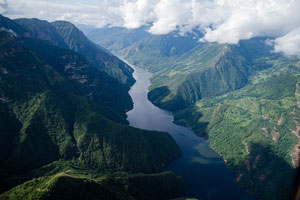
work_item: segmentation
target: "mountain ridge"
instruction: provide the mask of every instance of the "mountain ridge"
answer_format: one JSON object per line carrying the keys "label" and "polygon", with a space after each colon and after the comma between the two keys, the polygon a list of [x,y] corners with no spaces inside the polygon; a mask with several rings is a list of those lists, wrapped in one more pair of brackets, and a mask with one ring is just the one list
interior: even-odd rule
{"label": "mountain ridge", "polygon": [[[300,72],[299,57],[286,57],[280,53],[274,53],[271,46],[266,43],[267,37],[255,38],[248,40],[242,40],[236,45],[212,43],[198,43],[193,46],[185,46],[188,50],[179,55],[173,56],[166,54],[163,57],[160,53],[161,44],[150,42],[153,37],[149,35],[147,39],[140,40],[125,48],[118,49],[114,52],[125,57],[129,62],[137,66],[148,70],[153,73],[149,89],[148,98],[152,103],[163,109],[171,110],[174,114],[174,122],[192,129],[198,135],[205,138],[214,150],[223,157],[227,167],[231,170],[234,175],[236,183],[260,199],[289,199],[290,194],[296,170],[299,164],[299,134],[298,130],[299,102],[299,76]],[[101,44],[105,44],[107,38],[103,35]],[[97,42],[97,36],[95,35],[91,39]],[[98,43],[102,39],[99,34]]]}
{"label": "mountain ridge", "polygon": [[[157,173],[167,164],[180,156],[180,149],[168,133],[141,130],[126,125],[125,113],[132,105],[128,90],[129,86],[121,83],[93,65],[84,56],[54,42],[47,37],[24,37],[18,32],[16,37],[8,30],[0,30],[0,100],[1,126],[0,135],[1,141],[4,145],[0,147],[0,174],[1,178],[0,187],[0,192],[9,191],[5,194],[1,194],[0,198],[14,199],[22,197],[24,189],[30,192],[28,199],[37,194],[31,188],[44,183],[48,176],[55,176],[72,168],[76,173],[65,182],[71,188],[78,188],[77,186],[82,184],[82,192],[95,191],[90,189],[98,186],[94,184],[84,184],[93,175],[94,179],[107,176],[113,171],[123,173],[122,177],[133,176],[137,175],[141,183],[145,179],[156,179],[145,175],[138,176],[137,173]],[[166,181],[177,181],[171,190],[174,198],[179,194],[176,190],[181,192],[181,180],[173,174],[156,174],[158,183]],[[6,29],[13,26],[21,27],[1,16],[0,24],[6,23]],[[120,189],[118,185],[111,191],[125,191],[129,183],[126,178]],[[45,189],[46,196],[36,196],[40,199],[47,199],[47,195],[52,195],[51,190]],[[54,186],[59,192],[62,185],[58,183],[66,177],[54,182]],[[157,195],[162,195],[169,188],[162,188]],[[155,189],[155,185],[146,185],[148,190]],[[139,182],[131,184],[133,188],[138,187]],[[106,187],[110,187],[112,183],[105,183]],[[118,99],[123,102],[116,106]],[[31,31],[21,28],[25,33]],[[90,99],[89,92],[94,93]],[[77,179],[84,176],[85,180]],[[147,191],[142,189],[142,194]],[[34,178],[41,180],[37,182]]]}

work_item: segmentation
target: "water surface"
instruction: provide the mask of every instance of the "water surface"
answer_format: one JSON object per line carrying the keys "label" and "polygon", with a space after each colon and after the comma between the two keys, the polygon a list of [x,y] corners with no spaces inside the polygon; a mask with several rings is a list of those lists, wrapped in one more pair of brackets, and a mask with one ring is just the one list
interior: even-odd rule
{"label": "water surface", "polygon": [[136,82],[129,91],[134,103],[134,108],[127,113],[127,119],[131,126],[149,130],[166,131],[172,136],[181,149],[182,156],[168,165],[163,171],[173,171],[177,176],[182,176],[185,188],[184,196],[210,200],[229,199],[229,200],[240,199],[244,200],[251,199],[247,192],[238,188],[234,182],[234,177],[225,166],[223,159],[211,149],[207,143],[202,138],[197,136],[190,129],[177,125],[173,123],[173,117],[172,113],[161,109],[152,104],[147,98],[148,88],[151,85],[149,79],[151,78],[152,74],[140,68],[135,68],[134,75]]}

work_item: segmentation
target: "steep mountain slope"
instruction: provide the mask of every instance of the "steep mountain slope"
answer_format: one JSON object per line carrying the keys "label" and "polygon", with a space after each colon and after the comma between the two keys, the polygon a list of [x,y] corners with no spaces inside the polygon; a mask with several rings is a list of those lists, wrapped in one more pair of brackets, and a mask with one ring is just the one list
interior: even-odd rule
{"label": "steep mountain slope", "polygon": [[105,199],[110,200],[114,199],[118,200],[133,199],[170,199],[180,195],[182,188],[181,181],[174,174],[170,172],[159,174],[132,174],[120,173],[107,176],[99,174],[93,176],[93,178],[89,177],[84,174],[78,173],[78,170],[70,169],[68,171],[62,172],[52,175],[34,179],[14,188],[11,190],[1,195],[0,198],[7,199],[85,199]]}
{"label": "steep mountain slope", "polygon": [[[298,137],[297,102],[299,101],[296,86],[297,82],[297,75],[300,71],[298,58],[286,58],[280,55],[270,53],[270,48],[258,39],[253,40],[240,42],[240,46],[210,44],[210,48],[193,55],[197,47],[176,60],[174,66],[156,74],[152,80],[152,90],[149,94],[149,99],[158,105],[168,109],[180,109],[192,105],[184,110],[175,112],[175,122],[190,127],[198,134],[205,137],[214,149],[224,157],[227,165],[235,174],[237,183],[261,199],[288,199],[291,191],[295,174],[295,167],[299,164]],[[225,50],[219,51],[215,48],[222,48]],[[222,98],[216,97],[225,94]],[[200,49],[206,46],[204,44]]]}
{"label": "steep mountain slope", "polygon": [[[272,62],[275,63],[274,61],[270,61],[273,55],[267,55],[256,60],[247,56],[245,52],[251,51],[250,50],[232,45],[221,45],[213,43],[205,43],[207,44],[202,44],[166,63],[168,67],[160,70],[152,80],[151,92],[149,94],[149,99],[157,105],[170,110],[174,110],[182,108],[194,103],[198,100],[207,97],[211,97],[221,95],[241,88],[248,84],[248,79],[258,71],[259,71],[272,66]],[[282,57],[278,57],[276,62],[281,62]],[[247,43],[257,42],[255,40],[247,41]],[[261,41],[260,46],[265,46]]]}
{"label": "steep mountain slope", "polygon": [[118,80],[122,83],[126,84],[130,86],[135,82],[132,76],[133,71],[128,65],[121,61],[116,57],[97,46],[88,40],[84,34],[80,31],[72,24],[68,22],[62,21],[57,21],[52,23],[52,24],[60,35],[64,40],[69,47],[71,49],[87,57],[90,63],[103,70],[112,77],[116,78]]}
{"label": "steep mountain slope", "polygon": [[[47,37],[17,37],[5,29],[0,34],[0,102],[1,124],[0,137],[2,146],[0,148],[0,191],[3,192],[34,177],[40,177],[44,180],[43,176],[56,167],[58,159],[64,165],[52,176],[66,169],[67,163],[77,169],[89,170],[93,169],[105,175],[113,171],[143,172],[152,173],[158,172],[168,163],[180,155],[180,150],[172,138],[166,133],[139,130],[116,122],[124,122],[125,107],[128,108],[128,101],[121,87],[128,87],[121,84],[101,71],[89,62],[85,57],[62,46]],[[87,187],[86,191],[98,186],[92,185],[84,186],[85,181],[75,178],[66,181],[70,188],[76,189],[80,185]],[[53,187],[60,192],[63,188],[60,180],[66,180],[62,178],[54,181],[55,185],[46,186],[47,195],[53,195],[52,191]],[[38,176],[31,176],[40,166],[43,172]],[[168,174],[171,180],[181,181],[172,174]],[[92,176],[94,172],[85,172],[86,177]],[[160,181],[164,181],[164,175],[157,175]],[[32,181],[38,188],[42,184]],[[175,188],[179,191],[181,186],[177,184]],[[24,187],[20,186],[17,191],[21,192]],[[149,185],[148,189],[154,188],[153,184]],[[16,26],[13,21],[9,27]],[[42,167],[51,163],[51,167]],[[37,195],[34,191],[31,195]]]}
{"label": "steep mountain slope", "polygon": [[139,41],[128,47],[122,50],[115,52],[114,50],[113,52],[124,57],[133,64],[147,69],[152,72],[156,72],[162,69],[166,65],[166,61],[171,61],[178,56],[184,53],[193,48],[197,45],[197,39],[190,37],[180,36],[175,33],[164,35],[154,35],[143,40]]}
{"label": "steep mountain slope", "polygon": [[20,25],[15,22],[12,20],[8,18],[1,15],[0,16],[0,25],[1,29],[7,29],[7,30],[12,32],[12,34],[17,35],[15,34],[19,35],[23,35],[27,34],[28,35],[32,33],[28,30],[27,30]]}
{"label": "steep mountain slope", "polygon": [[198,45],[197,40],[202,34],[198,32],[196,30],[194,34],[189,34],[186,36],[182,36],[177,32],[175,31],[169,34],[161,35],[151,35],[146,31],[147,27],[143,27],[136,29],[128,30],[124,28],[109,28],[97,29],[88,33],[88,37],[97,44],[102,45],[117,55],[125,58],[131,63],[137,66],[146,68],[152,72],[155,72],[165,67],[166,65],[166,61],[172,60],[178,56],[184,53]]}
{"label": "steep mountain slope", "polygon": [[109,28],[101,28],[92,30],[87,33],[88,38],[89,38],[94,42],[110,50],[111,51],[116,52],[130,46],[135,43],[151,36],[145,29],[146,29],[146,27],[142,27],[137,29],[129,29],[118,27],[113,27]]}
{"label": "steep mountain slope", "polygon": [[28,47],[42,58],[43,58],[46,63],[52,66],[59,72],[70,79],[75,81],[78,90],[86,97],[91,100],[95,103],[104,107],[109,110],[111,114],[120,115],[120,121],[125,121],[126,116],[125,112],[132,107],[132,101],[128,93],[128,87],[122,84],[117,81],[90,64],[88,60],[83,56],[73,51],[56,46],[46,44],[42,41],[34,39],[28,38],[24,38],[22,39],[26,46]]}
{"label": "steep mountain slope", "polygon": [[54,45],[70,49],[79,53],[86,57],[90,62],[93,65],[106,72],[107,74],[116,79],[123,84],[130,86],[135,82],[132,76],[132,69],[127,65],[104,49],[94,44],[87,39],[84,34],[80,31],[72,24],[68,22],[63,21],[59,21],[51,23],[43,20],[35,19],[16,19],[14,21],[28,31],[21,35],[25,37],[37,38],[47,42],[52,45]]}
{"label": "steep mountain slope", "polygon": [[[204,137],[215,151],[222,155],[229,169],[234,173],[237,183],[242,187],[247,189],[260,199],[289,199],[290,192],[292,187],[296,169],[299,165],[299,102],[299,85],[300,63],[298,57],[285,57],[280,54],[272,53],[272,47],[265,43],[266,38],[258,38],[242,41],[237,45],[210,43],[198,43],[194,46],[181,44],[185,50],[173,56],[165,52],[169,52],[168,45],[163,46],[150,40],[150,36],[127,47],[117,51],[136,66],[144,68],[154,73],[151,82],[150,90],[148,97],[152,102],[160,107],[174,111],[176,123],[187,126],[200,136]],[[160,46],[165,50],[160,51]]]}
{"label": "steep mountain slope", "polygon": [[185,125],[193,129],[197,134],[206,138],[214,149],[222,155],[228,166],[234,173],[238,184],[249,189],[253,193],[261,199],[288,199],[293,185],[296,172],[295,168],[299,166],[299,124],[298,120],[299,112],[299,74],[297,75],[285,75],[269,79],[253,85],[249,85],[242,89],[222,96],[217,98],[204,99],[189,107],[183,110],[175,112],[175,119],[176,123]]}
{"label": "steep mountain slope", "polygon": [[[271,47],[264,43],[265,38],[257,38],[247,41],[243,41],[238,45],[222,45],[214,43],[199,43],[197,39],[201,37],[201,33],[196,32],[185,36],[180,36],[175,32],[165,35],[153,35],[136,41],[123,48],[120,44],[117,49],[109,43],[113,36],[107,37],[107,31],[94,31],[104,35],[93,36],[94,40],[102,44],[106,43],[113,52],[123,57],[136,66],[144,68],[155,73],[150,89],[149,98],[154,104],[169,110],[175,110],[183,108],[194,103],[202,98],[216,96],[242,88],[248,83],[248,79],[258,71],[271,67],[274,63],[273,58],[277,62],[285,62],[283,57],[275,54],[270,54]],[[123,33],[120,29],[119,34]]]}
{"label": "steep mountain slope", "polygon": [[32,19],[28,19],[22,18],[24,19],[19,19],[13,20],[22,27],[30,32],[26,32],[22,35],[25,37],[30,37],[37,38],[41,40],[45,41],[50,44],[59,46],[67,48],[67,45],[57,32],[55,28],[48,21],[36,19],[37,18]]}
{"label": "steep mountain slope", "polygon": [[[111,108],[117,108],[118,112],[124,116],[121,117],[125,118],[125,111],[132,108],[132,103],[131,98],[128,93],[129,87],[134,81],[131,73],[128,74],[129,78],[125,78],[130,82],[119,84],[111,78],[101,72],[94,69],[96,66],[91,64],[85,56],[77,54],[71,50],[56,30],[56,28],[47,21],[36,19],[23,19],[11,20],[0,15],[0,25],[4,28],[8,30],[12,28],[16,28],[13,30],[26,44],[26,46],[30,48],[46,60],[50,64],[54,66],[59,70],[69,74],[69,76],[73,75],[73,79],[80,79],[81,83],[80,87],[93,99],[100,100],[102,104],[110,107]],[[118,65],[114,67],[120,67],[125,66],[125,64],[112,55],[101,50],[86,39],[84,35],[80,36],[85,39],[83,41],[91,45],[84,48],[88,52],[95,52],[95,47],[98,53],[92,55],[99,56],[99,63],[108,62],[113,58]],[[95,74],[99,79],[101,76],[102,81],[106,83],[106,86],[101,89],[95,87],[101,83],[96,83]],[[76,44],[81,43],[80,38],[76,37],[72,39]],[[79,32],[79,30],[70,23],[66,23],[67,27],[71,26]],[[84,88],[81,85],[88,85],[89,83],[90,89]],[[123,99],[120,101],[117,99],[119,98]],[[106,91],[102,91],[105,87]],[[80,68],[73,68],[77,66]],[[94,90],[90,91],[92,87]],[[43,44],[40,44],[41,40]],[[49,45],[46,48],[45,45]]]}

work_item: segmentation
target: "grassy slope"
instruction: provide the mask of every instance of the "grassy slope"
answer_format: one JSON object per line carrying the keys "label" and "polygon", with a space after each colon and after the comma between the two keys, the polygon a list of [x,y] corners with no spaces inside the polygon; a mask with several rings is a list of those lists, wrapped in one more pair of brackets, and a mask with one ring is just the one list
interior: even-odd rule
{"label": "grassy slope", "polygon": [[[1,140],[5,145],[0,149],[7,154],[1,154],[1,171],[1,192],[6,190],[29,179],[28,172],[59,159],[72,160],[79,166],[96,169],[100,171],[110,169],[137,172],[156,172],[163,168],[166,164],[181,155],[179,149],[171,137],[166,133],[146,131],[115,123],[106,118],[105,108],[100,107],[87,98],[77,87],[83,82],[67,75],[54,67],[44,64],[42,59],[28,50],[20,40],[6,31],[1,31],[0,49],[1,61],[0,86],[1,98],[0,107],[1,117],[6,118],[8,123],[1,121]],[[107,87],[104,82],[101,87]]]}
{"label": "grassy slope", "polygon": [[[26,182],[0,195],[0,199],[170,199],[179,195],[182,191],[183,187],[180,179],[170,172],[168,172],[157,174],[133,174],[121,172],[109,173],[100,173],[96,171],[81,169],[61,161],[43,168],[50,168],[54,166],[64,168],[62,169],[55,169],[43,175]],[[40,169],[35,172],[37,174],[46,169]]]}
{"label": "grassy slope", "polygon": [[194,105],[175,113],[175,122],[187,126],[194,130],[197,134],[206,138],[210,143],[212,148],[222,155],[227,165],[233,172],[239,185],[248,189],[254,194],[261,199],[288,199],[295,174],[295,168],[299,161],[296,149],[298,149],[298,133],[297,129],[299,121],[297,117],[300,113],[298,106],[300,88],[298,85],[300,79],[298,75],[284,75],[274,78],[270,78],[266,81],[260,80],[258,84],[249,85],[242,89],[222,96],[217,98],[205,99],[199,101]]}

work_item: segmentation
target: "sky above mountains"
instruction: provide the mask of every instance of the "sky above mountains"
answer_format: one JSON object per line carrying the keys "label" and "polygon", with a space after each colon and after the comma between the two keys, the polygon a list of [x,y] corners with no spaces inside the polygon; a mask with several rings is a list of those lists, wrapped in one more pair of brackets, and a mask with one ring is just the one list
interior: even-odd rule
{"label": "sky above mountains", "polygon": [[143,25],[150,25],[149,32],[153,34],[165,34],[177,29],[183,34],[197,28],[204,32],[203,41],[236,44],[242,39],[248,39],[259,36],[267,36],[275,38],[268,41],[270,45],[274,45],[274,51],[277,52],[283,51],[286,55],[300,55],[300,0],[76,0],[0,0],[0,13],[11,18],[28,17],[35,17],[51,21],[58,20],[65,20],[80,24],[88,24],[98,27],[102,27],[107,25],[124,27],[129,28],[137,28]]}

